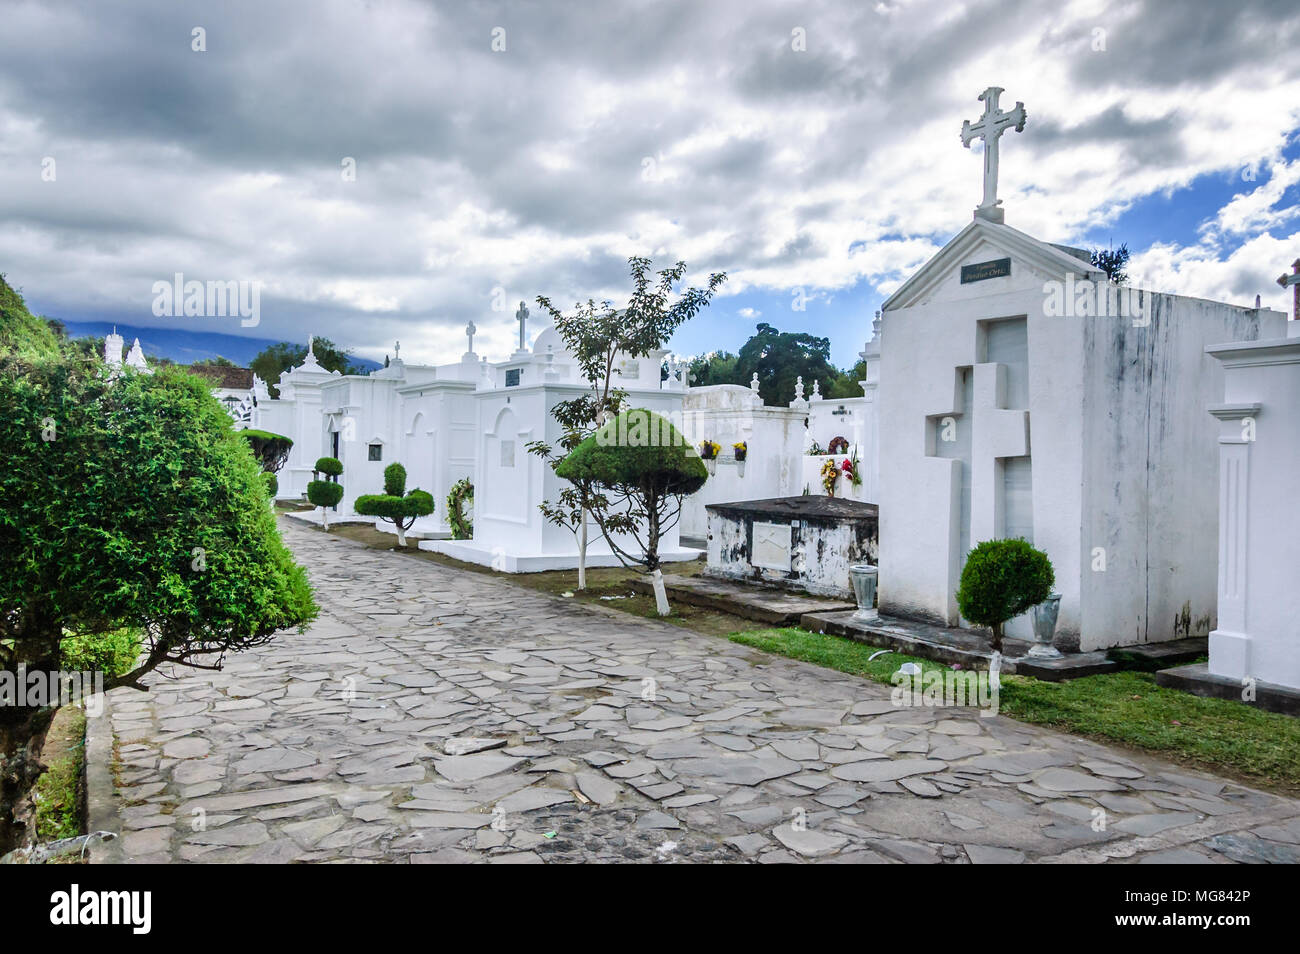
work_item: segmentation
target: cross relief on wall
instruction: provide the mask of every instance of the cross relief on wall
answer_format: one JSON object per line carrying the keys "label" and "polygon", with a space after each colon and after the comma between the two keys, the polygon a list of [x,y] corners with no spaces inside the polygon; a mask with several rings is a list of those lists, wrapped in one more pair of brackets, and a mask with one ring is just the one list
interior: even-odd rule
{"label": "cross relief on wall", "polygon": [[962,553],[978,542],[1003,536],[1005,531],[1004,499],[1001,468],[1007,458],[1022,458],[1030,453],[1028,410],[1006,408],[1007,365],[998,363],[981,363],[954,368],[955,381],[953,407],[949,410],[926,415],[926,456],[961,461],[961,513],[950,516],[964,523],[960,532]]}

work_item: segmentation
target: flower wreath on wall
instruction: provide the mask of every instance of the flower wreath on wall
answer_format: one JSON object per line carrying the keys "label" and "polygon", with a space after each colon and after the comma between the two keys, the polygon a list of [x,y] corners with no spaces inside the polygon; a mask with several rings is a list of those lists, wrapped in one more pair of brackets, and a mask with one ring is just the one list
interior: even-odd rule
{"label": "flower wreath on wall", "polygon": [[842,436],[836,436],[830,442],[827,449],[827,453],[832,454],[837,454],[846,453],[849,449],[849,442]]}
{"label": "flower wreath on wall", "polygon": [[447,499],[448,522],[450,526],[453,539],[460,540],[471,539],[473,534],[473,523],[464,516],[463,507],[466,499],[473,500],[474,488],[468,478],[462,478],[453,485]]}

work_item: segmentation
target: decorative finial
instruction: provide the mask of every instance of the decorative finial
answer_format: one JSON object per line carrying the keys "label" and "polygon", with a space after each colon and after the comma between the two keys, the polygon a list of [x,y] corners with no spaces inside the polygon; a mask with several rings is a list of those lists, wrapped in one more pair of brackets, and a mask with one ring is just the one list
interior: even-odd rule
{"label": "decorative finial", "polygon": [[750,386],[751,390],[758,392],[760,387],[759,378],[757,372],[754,372],[751,379]]}
{"label": "decorative finial", "polygon": [[467,323],[465,330],[468,340],[468,344],[467,353],[473,353],[473,339],[477,329],[472,320]]}

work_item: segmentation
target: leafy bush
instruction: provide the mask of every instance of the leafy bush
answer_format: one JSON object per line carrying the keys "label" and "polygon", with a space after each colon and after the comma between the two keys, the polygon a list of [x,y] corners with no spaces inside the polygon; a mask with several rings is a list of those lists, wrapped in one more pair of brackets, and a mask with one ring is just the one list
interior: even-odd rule
{"label": "leafy bush", "polygon": [[[124,627],[145,628],[145,650],[138,664],[105,685],[133,684],[161,663],[214,665],[222,654],[261,645],[278,630],[310,620],[316,613],[306,575],[280,540],[257,464],[222,406],[198,377],[165,367],[148,376],[128,369],[108,377],[100,360],[68,351],[48,356],[0,352],[0,441],[7,459],[0,471],[0,612],[8,639],[0,639],[0,667],[46,671],[57,664],[68,632],[90,639]],[[0,723],[0,854],[23,836],[14,810],[30,783],[50,711],[12,707]]]}
{"label": "leafy bush", "polygon": [[341,475],[343,471],[343,465],[337,458],[325,456],[318,459],[313,466],[313,472],[335,477]]}
{"label": "leafy bush", "polygon": [[417,488],[404,495],[406,476],[405,468],[399,463],[394,462],[385,468],[385,495],[360,495],[354,504],[354,510],[360,514],[372,516],[395,525],[400,546],[406,546],[405,531],[410,528],[418,517],[433,513],[435,505],[432,495]]}
{"label": "leafy bush", "polygon": [[[660,567],[658,551],[661,538],[678,520],[683,497],[700,489],[708,479],[708,470],[695,450],[668,420],[646,409],[632,409],[619,414],[578,445],[554,470],[563,480],[590,481],[609,491],[611,507],[605,512],[592,511],[609,545],[622,561],[640,564],[652,572]],[[630,549],[617,535],[631,535],[641,552]]]}
{"label": "leafy bush", "polygon": [[344,488],[342,484],[329,481],[321,481],[317,480],[309,482],[307,490],[309,502],[316,506],[331,508],[337,506],[344,496]]}
{"label": "leafy bush", "polygon": [[1004,539],[980,542],[970,553],[963,569],[956,597],[962,616],[969,621],[992,629],[992,648],[1001,653],[1003,624],[1047,599],[1055,582],[1053,567],[1046,554],[1022,539]]}
{"label": "leafy bush", "polygon": [[263,477],[266,487],[268,497],[275,499],[278,494],[278,479],[274,473],[268,472],[264,472]]}
{"label": "leafy bush", "polygon": [[238,433],[247,441],[263,470],[272,473],[278,472],[287,460],[294,441],[289,437],[258,429],[244,429]]}
{"label": "leafy bush", "polygon": [[100,633],[72,634],[64,638],[60,645],[61,667],[69,671],[103,672],[106,679],[131,671],[139,656],[143,641],[143,635],[140,629],[133,627],[123,627]]}
{"label": "leafy bush", "polygon": [[399,462],[393,462],[386,467],[384,473],[384,493],[390,496],[401,497],[405,491],[407,475],[406,469]]}

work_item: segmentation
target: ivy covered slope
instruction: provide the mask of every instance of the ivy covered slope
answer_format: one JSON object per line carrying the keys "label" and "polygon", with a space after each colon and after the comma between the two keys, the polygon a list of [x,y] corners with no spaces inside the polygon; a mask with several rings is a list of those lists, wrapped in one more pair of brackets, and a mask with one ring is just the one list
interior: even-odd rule
{"label": "ivy covered slope", "polygon": [[21,296],[8,284],[3,275],[0,275],[0,352],[21,353],[30,356],[56,354],[59,348],[59,339],[44,320],[29,313]]}

